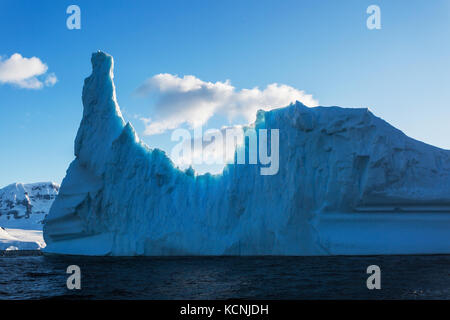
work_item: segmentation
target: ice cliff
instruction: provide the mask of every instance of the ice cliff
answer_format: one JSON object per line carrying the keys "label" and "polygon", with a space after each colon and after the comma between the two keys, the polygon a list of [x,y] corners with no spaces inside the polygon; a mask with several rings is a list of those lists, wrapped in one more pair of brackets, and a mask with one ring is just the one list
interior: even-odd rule
{"label": "ice cliff", "polygon": [[95,255],[298,255],[450,253],[450,151],[440,149],[412,139],[373,114],[367,109],[351,109],[336,107],[309,108],[297,102],[285,108],[259,113],[254,128],[279,129],[279,173],[271,176],[260,175],[260,165],[228,165],[221,175],[195,175],[177,169],[163,151],[149,148],[139,139],[130,123],[125,123],[116,100],[113,78],[113,58],[105,53],[97,52],[92,55],[93,73],[85,80],[82,97],[84,112],[75,143],[75,159],[68,169],[57,197],[45,221],[44,236],[48,253]]}

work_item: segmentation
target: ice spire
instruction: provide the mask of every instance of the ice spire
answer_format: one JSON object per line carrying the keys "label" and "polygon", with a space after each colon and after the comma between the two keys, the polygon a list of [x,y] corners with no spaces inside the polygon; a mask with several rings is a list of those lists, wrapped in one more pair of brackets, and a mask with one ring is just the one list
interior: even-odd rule
{"label": "ice spire", "polygon": [[84,108],[82,120],[77,135],[75,142],[75,154],[80,161],[95,171],[96,175],[100,175],[104,166],[106,157],[113,141],[119,136],[125,126],[125,122],[123,118],[116,100],[115,88],[113,80],[113,70],[114,62],[112,56],[100,51],[92,54],[92,73],[84,82],[82,98]]}

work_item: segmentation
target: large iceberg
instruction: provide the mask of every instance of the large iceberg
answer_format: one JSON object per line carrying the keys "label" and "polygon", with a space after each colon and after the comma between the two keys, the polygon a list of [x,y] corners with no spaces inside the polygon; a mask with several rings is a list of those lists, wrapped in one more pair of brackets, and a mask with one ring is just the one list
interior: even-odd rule
{"label": "large iceberg", "polygon": [[131,124],[124,121],[117,103],[113,79],[113,58],[102,51],[92,55],[93,73],[85,80],[82,97],[84,112],[75,143],[75,159],[70,166],[44,225],[45,253],[96,255],[321,255],[358,254],[417,254],[450,253],[450,152],[412,139],[365,109],[330,107],[309,108],[298,102],[287,107],[258,113],[255,129],[279,129],[279,172],[274,175],[260,175],[260,165],[228,164],[221,175],[193,175],[191,171],[180,171],[162,150],[149,148],[138,137]]}

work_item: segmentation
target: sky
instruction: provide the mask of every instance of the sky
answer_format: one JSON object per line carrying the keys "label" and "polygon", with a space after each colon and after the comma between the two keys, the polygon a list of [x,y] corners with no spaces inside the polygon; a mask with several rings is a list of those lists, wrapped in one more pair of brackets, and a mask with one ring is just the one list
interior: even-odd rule
{"label": "sky", "polygon": [[[255,110],[283,106],[296,99],[313,106],[369,107],[372,112],[414,138],[450,150],[450,0],[424,1],[292,1],[238,0],[142,1],[51,1],[0,0],[0,187],[16,182],[61,181],[69,164],[74,158],[73,145],[82,114],[81,92],[84,79],[91,73],[90,55],[99,49],[114,56],[117,98],[125,119],[132,123],[140,137],[151,147],[161,148],[169,154],[175,143],[170,138],[174,128],[219,128],[253,122]],[[65,10],[74,3],[81,9],[81,28],[69,30],[66,23],[70,15]],[[366,23],[368,5],[379,5],[381,29],[368,29]],[[199,166],[198,171],[214,171],[218,168]]]}

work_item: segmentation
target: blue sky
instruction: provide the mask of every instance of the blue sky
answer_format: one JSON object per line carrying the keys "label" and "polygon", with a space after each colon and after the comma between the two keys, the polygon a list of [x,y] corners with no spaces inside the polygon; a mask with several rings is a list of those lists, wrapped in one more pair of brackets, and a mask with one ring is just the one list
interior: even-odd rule
{"label": "blue sky", "polygon": [[[150,146],[163,148],[170,153],[170,130],[162,134],[144,136],[145,124],[139,118],[156,118],[155,100],[135,93],[148,79],[160,73],[182,76],[191,75],[206,82],[230,81],[236,91],[257,87],[262,90],[272,83],[283,84],[310,94],[322,105],[336,105],[346,107],[369,107],[372,111],[412,137],[450,150],[450,89],[450,0],[424,1],[218,1],[18,1],[0,0],[0,55],[3,62],[16,52],[25,58],[36,57],[49,68],[39,79],[44,82],[48,75],[55,74],[58,80],[56,84],[36,89],[21,88],[16,84],[0,82],[0,187],[13,182],[61,181],[73,156],[73,143],[82,114],[81,93],[84,78],[91,73],[90,54],[99,49],[114,55],[117,98],[125,118],[132,123],[140,135]],[[68,30],[66,26],[66,7],[76,3],[81,9],[81,30]],[[381,9],[381,30],[369,30],[366,26],[366,7],[376,3]],[[244,118],[229,119],[218,113],[210,118],[204,127],[218,128],[243,122]]]}

